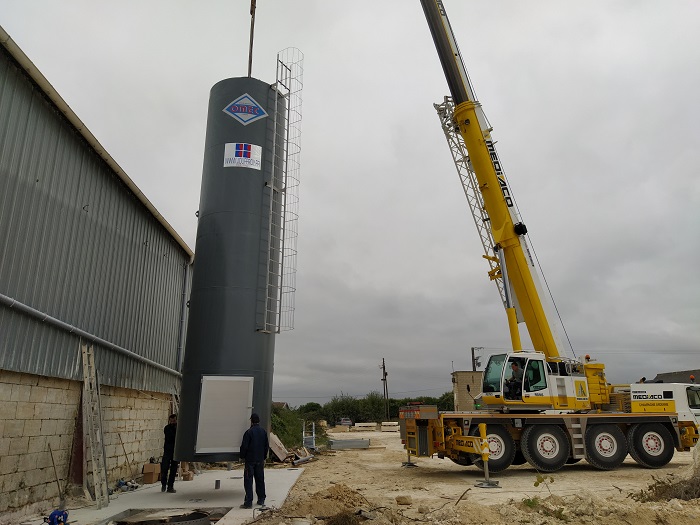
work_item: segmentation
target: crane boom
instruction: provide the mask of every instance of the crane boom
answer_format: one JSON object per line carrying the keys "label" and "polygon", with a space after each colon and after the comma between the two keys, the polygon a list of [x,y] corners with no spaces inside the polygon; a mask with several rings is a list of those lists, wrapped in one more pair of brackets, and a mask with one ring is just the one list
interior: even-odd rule
{"label": "crane boom", "polygon": [[[608,470],[621,466],[628,452],[642,466],[656,468],[666,465],[673,457],[673,449],[688,450],[698,441],[699,389],[694,385],[610,385],[605,376],[605,366],[587,356],[574,360],[559,355],[553,332],[540,297],[539,280],[524,236],[528,232],[518,217],[491,135],[491,129],[475,96],[441,0],[421,0],[452,95],[436,108],[484,247],[493,249],[494,255],[486,254],[492,269],[489,274],[499,285],[506,308],[514,351],[490,356],[483,373],[482,391],[474,399],[475,410],[439,412],[436,406],[409,406],[402,408],[399,415],[402,440],[409,455],[448,458],[460,465],[474,464],[479,468],[496,472],[526,461],[540,472],[553,472],[584,457],[595,469]],[[519,340],[516,310],[520,310],[536,351],[522,351]],[[474,437],[485,435],[489,453],[483,458],[474,445]],[[491,235],[485,232],[485,224],[490,225]]]}
{"label": "crane boom", "polygon": [[541,298],[542,289],[528,245],[524,236],[528,230],[520,220],[491,134],[492,130],[480,104],[477,100],[442,1],[438,0],[420,0],[445,74],[455,106],[454,110],[455,122],[466,146],[488,217],[495,244],[493,253],[498,259],[506,297],[506,309],[513,350],[522,350],[517,322],[525,321],[534,349],[543,353],[550,359],[561,355]]}

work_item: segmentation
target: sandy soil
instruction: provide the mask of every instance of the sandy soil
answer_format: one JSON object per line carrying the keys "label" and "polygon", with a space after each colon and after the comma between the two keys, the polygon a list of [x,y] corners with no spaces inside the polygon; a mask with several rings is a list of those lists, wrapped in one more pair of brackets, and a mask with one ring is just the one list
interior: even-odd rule
{"label": "sandy soil", "polygon": [[283,508],[263,515],[258,520],[271,525],[282,524],[301,525],[322,521],[328,525],[350,525],[371,519],[372,524],[424,522],[442,524],[501,524],[524,523],[534,524],[589,523],[649,525],[677,525],[700,522],[700,500],[641,503],[630,497],[661,478],[686,479],[693,473],[693,453],[676,453],[672,462],[663,469],[651,470],[640,468],[630,457],[618,471],[606,472],[596,470],[583,460],[547,477],[547,482],[535,486],[537,472],[527,464],[512,468],[491,477],[499,482],[499,488],[476,488],[474,483],[483,478],[483,472],[473,467],[462,467],[450,461],[433,458],[411,458],[417,466],[412,469],[401,465],[407,458],[397,432],[357,432],[334,434],[330,436],[335,439],[370,438],[370,449],[331,451],[317,455],[315,459],[304,464],[305,471],[293,488]]}

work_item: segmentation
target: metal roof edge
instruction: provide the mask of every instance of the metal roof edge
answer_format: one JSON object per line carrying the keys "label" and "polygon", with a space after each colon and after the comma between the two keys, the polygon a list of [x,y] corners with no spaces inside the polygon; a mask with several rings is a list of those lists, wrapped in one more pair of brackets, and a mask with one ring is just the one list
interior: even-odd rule
{"label": "metal roof edge", "polygon": [[93,149],[108,165],[127,186],[139,200],[165,228],[189,256],[191,264],[194,258],[194,252],[149,200],[99,142],[33,63],[0,25],[0,43],[20,65],[24,70],[36,83],[45,94],[83,137]]}

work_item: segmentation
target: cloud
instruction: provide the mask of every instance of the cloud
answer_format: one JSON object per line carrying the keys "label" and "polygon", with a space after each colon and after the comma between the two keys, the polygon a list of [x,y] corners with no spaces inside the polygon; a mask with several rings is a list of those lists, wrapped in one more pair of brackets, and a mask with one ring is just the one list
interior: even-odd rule
{"label": "cloud", "polygon": [[[697,2],[656,3],[619,0],[592,5],[540,0],[526,4],[498,1],[483,3],[444,2],[470,73],[498,141],[499,153],[577,355],[590,352],[607,365],[608,379],[617,383],[662,372],[700,367],[700,283],[693,267],[700,259],[699,105],[700,77],[700,35],[695,28],[700,11]],[[277,337],[274,397],[298,404],[310,400],[322,401],[341,392],[361,395],[381,388],[380,359],[387,360],[390,392],[427,391],[438,395],[451,389],[450,371],[470,368],[470,346],[506,348],[509,343],[505,315],[494,285],[488,281],[480,244],[432,104],[441,100],[448,90],[418,1],[316,2],[258,2],[253,75],[272,83],[276,51],[295,45],[305,54],[296,329]],[[247,74],[249,17],[247,2],[123,2],[112,4],[73,0],[68,2],[4,0],[1,23],[122,167],[190,245],[194,248],[208,91],[221,78]]]}

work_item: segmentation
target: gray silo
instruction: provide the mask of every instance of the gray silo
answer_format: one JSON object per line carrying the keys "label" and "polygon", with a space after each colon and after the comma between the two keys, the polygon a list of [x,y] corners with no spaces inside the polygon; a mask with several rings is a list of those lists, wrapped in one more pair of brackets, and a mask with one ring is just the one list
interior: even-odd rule
{"label": "gray silo", "polygon": [[288,224],[296,218],[296,199],[293,192],[297,185],[299,112],[301,100],[289,87],[295,81],[300,92],[301,54],[295,49],[290,55],[298,60],[291,64],[278,58],[278,79],[273,85],[248,77],[221,80],[211,90],[209,104],[196,245],[175,457],[179,460],[208,462],[238,460],[240,440],[249,423],[249,415],[256,411],[269,432],[271,412],[275,335],[289,323],[283,316],[290,314],[290,300],[284,295],[294,290],[293,276],[295,228]]}

